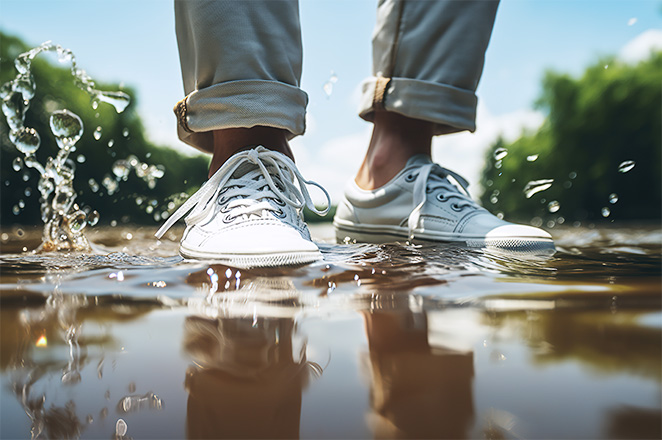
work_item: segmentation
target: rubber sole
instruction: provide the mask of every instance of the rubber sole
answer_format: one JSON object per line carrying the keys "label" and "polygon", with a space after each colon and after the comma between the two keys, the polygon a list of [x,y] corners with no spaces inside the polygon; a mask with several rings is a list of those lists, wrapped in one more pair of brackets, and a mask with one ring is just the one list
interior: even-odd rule
{"label": "rubber sole", "polygon": [[532,237],[499,237],[487,238],[483,236],[473,236],[444,233],[417,232],[410,238],[409,231],[405,228],[393,226],[373,225],[347,225],[334,222],[337,243],[359,242],[368,243],[387,243],[397,241],[421,241],[453,244],[475,248],[488,248],[527,253],[555,253],[555,247],[552,240],[542,237],[538,238]]}
{"label": "rubber sole", "polygon": [[234,254],[201,252],[193,250],[180,246],[179,253],[184,259],[209,260],[234,267],[243,268],[276,267],[301,265],[311,263],[323,259],[322,254],[318,251],[289,252],[277,253],[253,254]]}

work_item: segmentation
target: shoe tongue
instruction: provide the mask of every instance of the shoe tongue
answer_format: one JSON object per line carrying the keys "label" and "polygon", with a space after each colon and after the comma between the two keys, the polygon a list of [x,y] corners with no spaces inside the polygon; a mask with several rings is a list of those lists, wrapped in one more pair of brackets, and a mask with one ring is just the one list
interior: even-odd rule
{"label": "shoe tongue", "polygon": [[232,175],[233,180],[234,179],[238,179],[242,177],[252,171],[258,168],[259,168],[257,164],[250,162],[246,161],[242,163],[241,163]]}
{"label": "shoe tongue", "polygon": [[406,165],[405,168],[412,166],[420,166],[432,163],[431,157],[427,155],[423,154],[419,154],[413,156],[408,160]]}

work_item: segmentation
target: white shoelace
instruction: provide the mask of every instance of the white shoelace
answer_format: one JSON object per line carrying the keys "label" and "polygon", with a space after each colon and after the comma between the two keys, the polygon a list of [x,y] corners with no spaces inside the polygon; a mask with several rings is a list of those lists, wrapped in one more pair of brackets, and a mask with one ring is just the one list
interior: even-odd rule
{"label": "white shoelace", "polygon": [[[413,194],[413,209],[408,219],[409,236],[412,237],[414,229],[418,226],[421,210],[425,202],[428,189],[432,192],[441,188],[445,189],[444,199],[455,198],[460,200],[452,204],[452,208],[459,211],[466,206],[472,206],[478,208],[478,206],[470,197],[467,189],[469,185],[468,181],[458,174],[435,163],[431,163],[422,166],[417,170],[418,174],[414,185]],[[460,186],[464,192],[464,195],[461,191],[446,178],[450,175]]]}
{"label": "white shoelace", "polygon": [[[245,215],[266,210],[273,210],[273,206],[266,200],[256,203],[248,204],[244,201],[259,193],[265,183],[254,180],[260,174],[264,177],[271,192],[282,202],[296,209],[307,207],[313,212],[319,215],[324,215],[330,210],[330,198],[326,190],[316,182],[305,180],[292,160],[280,153],[269,150],[261,145],[256,148],[239,152],[226,161],[222,167],[162,225],[154,236],[161,238],[179,219],[192,210],[185,220],[187,225],[194,224],[207,217],[209,211],[215,209],[215,204],[209,202],[216,199],[225,188],[227,199],[238,197],[228,204],[228,208],[236,208],[233,217]],[[227,189],[226,184],[232,177],[235,171],[246,161],[257,165],[259,169],[251,171],[241,178],[243,185]],[[318,210],[313,203],[306,185],[313,185],[321,189],[327,200],[326,209]],[[285,188],[281,191],[270,174],[269,169],[277,171],[278,179]],[[258,199],[270,198],[269,195],[260,194]],[[295,185],[290,176],[294,176],[300,185]]]}

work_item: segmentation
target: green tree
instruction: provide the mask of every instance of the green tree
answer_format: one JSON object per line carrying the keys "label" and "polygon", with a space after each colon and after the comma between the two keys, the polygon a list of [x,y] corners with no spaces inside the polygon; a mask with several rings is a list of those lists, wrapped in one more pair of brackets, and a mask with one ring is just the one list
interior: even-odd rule
{"label": "green tree", "polygon": [[[68,64],[57,65],[42,53],[31,64],[36,86],[36,94],[26,114],[25,125],[36,129],[42,141],[36,156],[41,163],[58,152],[57,147],[49,127],[49,115],[57,109],[69,109],[82,119],[85,131],[77,146],[77,151],[70,156],[76,163],[74,187],[78,194],[77,202],[81,207],[86,205],[101,212],[101,222],[124,221],[155,224],[154,216],[167,210],[173,195],[194,192],[206,178],[209,159],[203,156],[187,157],[169,148],[155,145],[147,140],[141,120],[136,111],[137,92],[129,88],[122,89],[132,97],[132,103],[119,115],[111,105],[102,102],[94,109],[89,95],[75,86]],[[38,183],[38,171],[25,168],[17,172],[11,167],[15,158],[21,156],[8,138],[8,127],[4,119],[0,117],[0,185],[2,189],[0,201],[0,224],[40,224]],[[140,163],[165,166],[165,173],[152,188],[132,171],[126,181],[120,181],[118,190],[111,195],[102,183],[105,175],[114,180],[113,162],[134,155]],[[0,33],[0,86],[15,77],[14,58],[31,48],[18,38]],[[96,83],[99,90],[120,90],[120,85]],[[26,207],[16,216],[11,210],[22,201]],[[97,141],[94,133],[98,126],[102,132]],[[100,187],[95,192],[94,183],[90,185],[90,178]],[[79,60],[79,64],[84,65],[84,60]]]}
{"label": "green tree", "polygon": [[[622,63],[613,58],[602,60],[591,66],[578,78],[550,71],[544,77],[542,95],[536,104],[548,114],[541,128],[536,133],[526,133],[510,144],[499,140],[489,149],[481,181],[484,191],[480,201],[493,212],[503,212],[511,220],[528,221],[533,218],[574,220],[619,219],[635,220],[660,219],[662,208],[661,180],[662,150],[662,51],[635,65]],[[550,187],[527,198],[524,192],[527,182],[554,179]],[[631,161],[636,165],[627,172],[619,171],[620,164]],[[495,159],[502,151],[508,152],[500,161]]]}

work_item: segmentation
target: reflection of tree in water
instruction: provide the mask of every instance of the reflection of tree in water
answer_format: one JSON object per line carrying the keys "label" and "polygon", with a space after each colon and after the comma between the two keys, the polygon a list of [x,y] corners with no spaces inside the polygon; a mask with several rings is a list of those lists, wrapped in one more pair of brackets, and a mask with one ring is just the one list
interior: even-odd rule
{"label": "reflection of tree in water", "polygon": [[[63,295],[57,289],[40,303],[33,298],[30,307],[5,302],[0,312],[0,368],[9,375],[13,392],[30,421],[30,437],[35,438],[78,438],[86,426],[77,413],[75,398],[67,401],[63,404],[50,403],[46,392],[52,377],[58,377],[63,386],[74,387],[81,386],[81,370],[93,360],[88,355],[88,348],[96,347],[103,351],[119,349],[120,344],[108,334],[85,336],[80,334],[84,322],[93,321],[98,323],[123,321],[139,319],[155,307],[149,306],[124,307],[121,311],[114,310],[109,300],[102,299],[100,304],[91,304],[84,295]],[[87,424],[91,421],[88,415]]]}
{"label": "reflection of tree in water", "polygon": [[581,309],[560,308],[551,310],[491,312],[485,316],[485,323],[495,328],[501,329],[509,327],[516,329],[522,338],[528,341],[533,350],[533,362],[552,363],[572,359],[577,360],[603,374],[621,374],[625,372],[662,383],[662,334],[658,328],[642,325],[640,321],[643,313],[651,313],[652,309],[640,310],[611,310],[600,307],[588,308]]}

